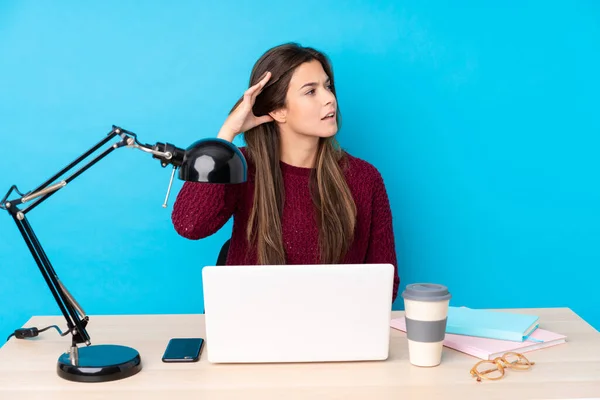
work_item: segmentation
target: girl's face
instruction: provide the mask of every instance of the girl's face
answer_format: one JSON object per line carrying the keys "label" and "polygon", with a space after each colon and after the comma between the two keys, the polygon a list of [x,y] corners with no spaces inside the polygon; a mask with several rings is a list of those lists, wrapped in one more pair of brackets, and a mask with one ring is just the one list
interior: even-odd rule
{"label": "girl's face", "polygon": [[315,60],[301,64],[296,68],[290,80],[286,96],[286,103],[284,107],[269,114],[280,124],[282,132],[290,131],[300,135],[319,137],[329,137],[337,134],[337,102],[328,76],[319,61]]}

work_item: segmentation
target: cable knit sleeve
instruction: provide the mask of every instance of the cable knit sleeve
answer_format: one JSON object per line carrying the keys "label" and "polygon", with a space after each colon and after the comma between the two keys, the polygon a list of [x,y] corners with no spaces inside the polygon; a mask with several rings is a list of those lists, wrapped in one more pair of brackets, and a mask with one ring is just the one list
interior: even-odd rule
{"label": "cable knit sleeve", "polygon": [[400,281],[398,274],[397,260],[391,210],[387,193],[381,174],[376,169],[374,172],[374,181],[372,197],[372,210],[371,225],[369,235],[369,241],[366,259],[366,263],[389,263],[393,265],[395,270],[394,274],[393,295],[393,302],[396,298]]}
{"label": "cable knit sleeve", "polygon": [[195,240],[207,237],[215,233],[230,219],[238,204],[242,188],[247,183],[235,184],[221,184],[190,182],[185,182],[177,196],[171,217],[175,229],[178,234],[186,238]]}

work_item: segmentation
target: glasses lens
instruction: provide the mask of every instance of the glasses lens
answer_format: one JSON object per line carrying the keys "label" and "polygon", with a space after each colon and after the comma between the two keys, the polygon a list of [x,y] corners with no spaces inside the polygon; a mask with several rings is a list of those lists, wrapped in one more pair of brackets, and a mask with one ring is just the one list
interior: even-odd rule
{"label": "glasses lens", "polygon": [[508,353],[504,356],[504,360],[508,363],[507,367],[514,369],[526,369],[530,367],[529,363],[528,363],[526,358],[515,353]]}
{"label": "glasses lens", "polygon": [[488,379],[497,379],[501,377],[503,373],[502,372],[497,364],[491,361],[479,364],[476,368],[476,370],[479,375]]}

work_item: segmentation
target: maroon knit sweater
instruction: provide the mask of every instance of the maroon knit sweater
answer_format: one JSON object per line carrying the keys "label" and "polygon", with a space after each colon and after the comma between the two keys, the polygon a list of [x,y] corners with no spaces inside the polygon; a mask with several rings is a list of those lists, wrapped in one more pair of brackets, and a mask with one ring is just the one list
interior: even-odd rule
{"label": "maroon knit sweater", "polygon": [[[234,223],[226,265],[257,265],[257,251],[249,245],[246,238],[246,230],[254,195],[254,167],[248,159],[248,181],[241,184],[211,184],[191,182],[185,182],[175,201],[172,214],[172,220],[176,231],[185,238],[197,240],[215,234],[233,215]],[[352,264],[371,263],[391,263],[395,268],[393,291],[393,300],[397,296],[399,281],[391,212],[387,194],[382,177],[376,168],[367,162],[348,154],[348,167],[344,173],[357,208],[357,217],[355,235],[351,246],[342,263]],[[310,168],[297,167],[281,162],[285,193],[284,209],[282,219],[282,232],[287,264],[319,264],[320,254],[318,242],[319,232],[314,215],[315,211],[309,189]],[[246,155],[245,147],[241,151]]]}

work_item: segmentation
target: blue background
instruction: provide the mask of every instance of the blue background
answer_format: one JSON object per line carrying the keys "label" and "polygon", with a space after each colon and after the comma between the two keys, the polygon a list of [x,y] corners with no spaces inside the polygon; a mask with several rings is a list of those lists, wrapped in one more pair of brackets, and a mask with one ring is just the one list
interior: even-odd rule
{"label": "blue background", "polygon": [[[393,211],[401,285],[419,281],[445,282],[453,294],[451,305],[477,307],[569,307],[600,329],[597,288],[600,277],[600,172],[598,95],[600,88],[600,3],[593,1],[496,2],[494,6],[479,2],[405,1],[349,1],[329,2],[306,0],[300,3],[264,2],[157,2],[123,1],[81,2],[2,1],[0,7],[0,133],[2,140],[0,196],[14,183],[28,192],[105,136],[114,124],[136,132],[143,143],[168,142],[185,147],[199,138],[215,136],[230,108],[245,89],[253,63],[268,47],[292,40],[324,50],[333,61],[344,124],[338,138],[347,151],[376,165],[385,179]],[[231,231],[231,221],[215,236],[192,242],[176,235],[169,217],[181,182],[176,182],[167,209],[161,208],[171,172],[140,150],[120,149],[27,215],[62,280],[89,314],[198,313],[203,309],[201,267],[215,262],[219,248]],[[0,333],[7,335],[33,315],[60,313],[10,216],[6,212],[0,220]],[[404,308],[400,296],[393,308]]]}

